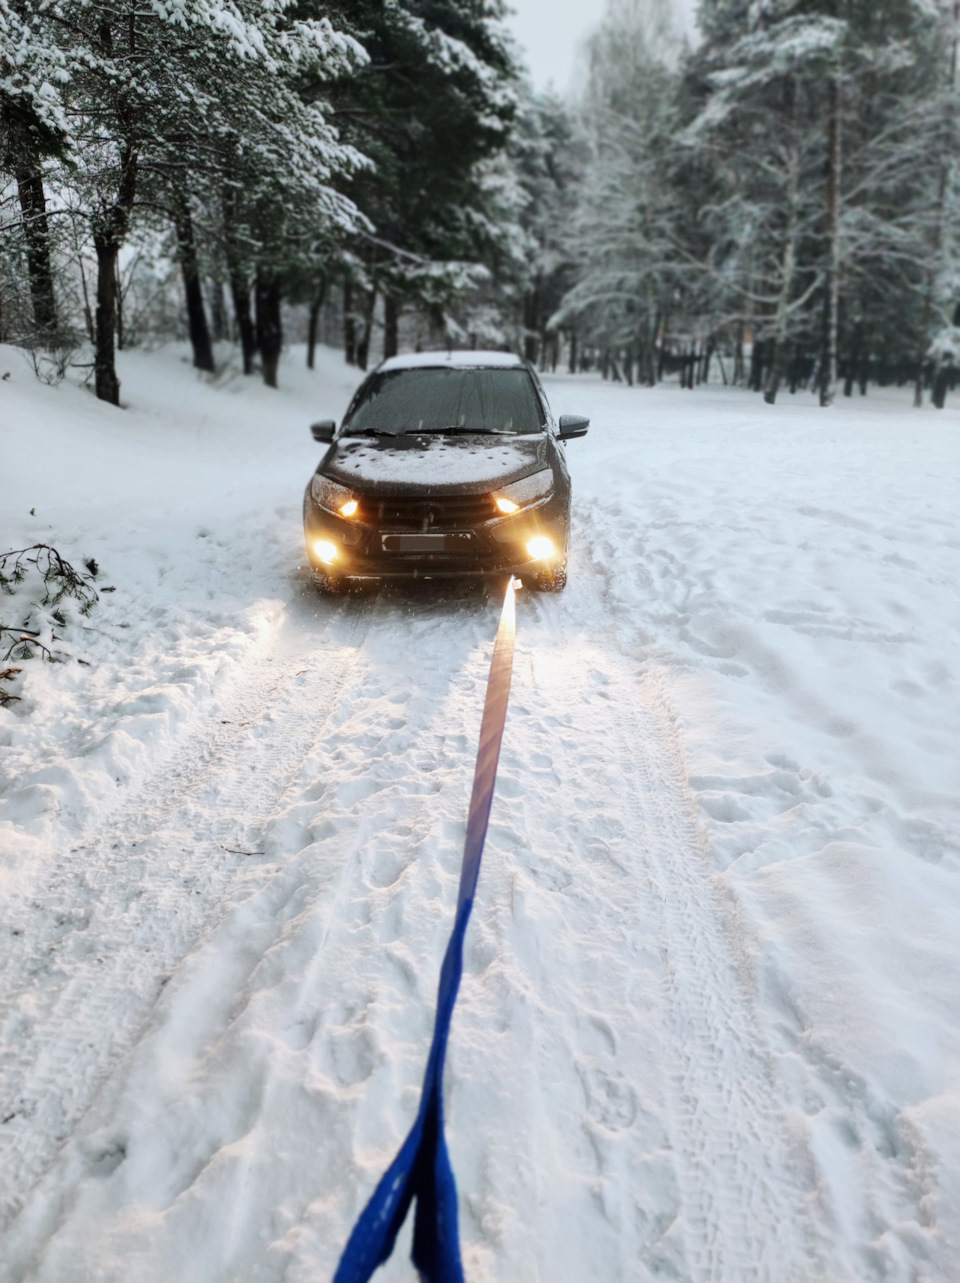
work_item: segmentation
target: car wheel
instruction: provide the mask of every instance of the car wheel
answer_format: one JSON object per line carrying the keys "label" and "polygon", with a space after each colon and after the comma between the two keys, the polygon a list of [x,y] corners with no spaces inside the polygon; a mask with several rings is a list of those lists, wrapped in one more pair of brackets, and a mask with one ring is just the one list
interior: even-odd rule
{"label": "car wheel", "polygon": [[566,563],[562,563],[547,570],[542,570],[530,575],[523,575],[522,580],[525,587],[538,592],[560,592],[565,588],[567,581]]}
{"label": "car wheel", "polygon": [[339,595],[345,591],[343,581],[337,577],[331,575],[324,570],[314,567],[312,571],[313,582],[317,591],[323,595]]}

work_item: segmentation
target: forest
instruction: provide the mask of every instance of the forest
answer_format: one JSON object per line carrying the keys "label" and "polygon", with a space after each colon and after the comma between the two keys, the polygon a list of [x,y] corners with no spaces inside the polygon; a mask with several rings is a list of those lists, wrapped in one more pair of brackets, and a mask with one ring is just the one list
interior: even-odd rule
{"label": "forest", "polygon": [[0,0],[0,340],[18,346],[48,382],[82,367],[99,399],[121,404],[116,349],[188,338],[197,369],[212,372],[228,358],[275,387],[284,345],[301,341],[311,365],[317,341],[342,345],[346,361],[360,367],[404,348],[494,346],[519,350],[543,368],[600,369],[610,379],[647,386],[671,376],[690,388],[710,379],[751,387],[772,404],[783,390],[815,392],[823,405],[875,383],[906,385],[941,408],[957,377],[960,330],[957,67],[960,0],[700,0],[696,39],[680,34],[668,0],[611,0],[584,52],[577,83],[567,96],[535,93],[494,0]]}

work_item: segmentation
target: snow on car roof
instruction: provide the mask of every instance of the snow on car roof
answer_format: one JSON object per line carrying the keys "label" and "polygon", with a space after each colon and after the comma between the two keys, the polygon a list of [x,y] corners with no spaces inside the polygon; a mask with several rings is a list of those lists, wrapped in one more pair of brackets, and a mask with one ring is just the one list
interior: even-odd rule
{"label": "snow on car roof", "polygon": [[436,351],[405,354],[386,359],[378,368],[379,371],[391,371],[407,368],[428,367],[461,368],[491,367],[522,368],[525,362],[515,354],[500,351],[472,350],[450,351]]}

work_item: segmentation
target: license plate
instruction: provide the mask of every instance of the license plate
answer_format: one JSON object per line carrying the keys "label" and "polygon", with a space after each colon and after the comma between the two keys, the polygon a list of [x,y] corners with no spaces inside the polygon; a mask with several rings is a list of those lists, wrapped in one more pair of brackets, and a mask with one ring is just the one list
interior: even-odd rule
{"label": "license plate", "polygon": [[435,533],[411,534],[385,534],[381,535],[383,551],[405,553],[446,553],[470,551],[474,536],[469,532],[443,534]]}

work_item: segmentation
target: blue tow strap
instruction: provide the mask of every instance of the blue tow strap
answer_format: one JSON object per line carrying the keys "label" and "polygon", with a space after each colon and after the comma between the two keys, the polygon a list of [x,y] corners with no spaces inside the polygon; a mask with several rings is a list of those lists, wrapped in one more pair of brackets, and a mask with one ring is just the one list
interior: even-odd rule
{"label": "blue tow strap", "polygon": [[365,1283],[390,1256],[413,1199],[417,1201],[411,1257],[425,1283],[462,1283],[464,1278],[459,1245],[456,1184],[444,1136],[442,1080],[450,1025],[462,974],[464,939],[472,907],[487,829],[509,697],[515,641],[515,597],[512,579],[507,588],[488,679],[462,865],[456,919],[441,968],[434,1032],[417,1117],[395,1160],[382,1178],[352,1232],[334,1278],[334,1283]]}

